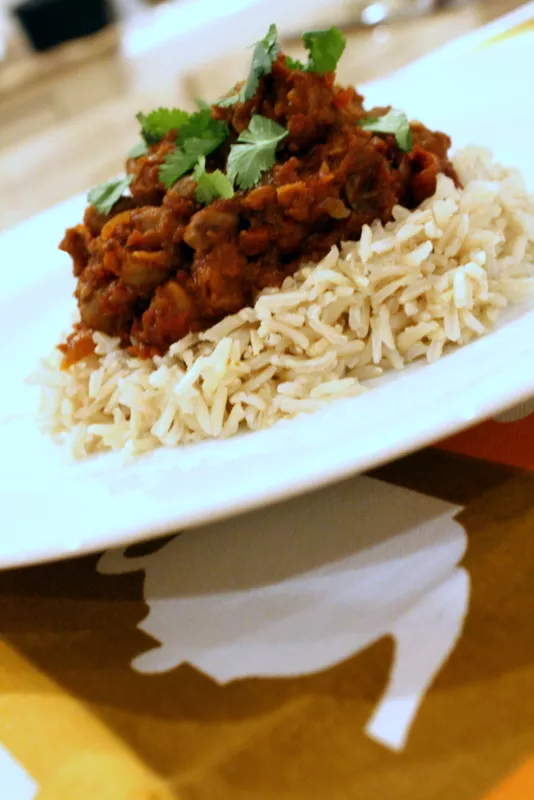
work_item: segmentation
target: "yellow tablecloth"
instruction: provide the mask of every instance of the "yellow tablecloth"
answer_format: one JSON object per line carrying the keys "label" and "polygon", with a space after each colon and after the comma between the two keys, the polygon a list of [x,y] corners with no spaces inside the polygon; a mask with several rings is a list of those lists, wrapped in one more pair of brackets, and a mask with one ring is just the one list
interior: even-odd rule
{"label": "yellow tablecloth", "polygon": [[[216,680],[209,672],[217,672],[208,659],[204,670],[181,661],[181,654],[168,649],[158,663],[158,637],[138,630],[146,621],[149,603],[155,612],[148,553],[166,552],[167,540],[131,548],[123,557],[110,554],[101,561],[94,557],[0,574],[2,637],[0,652],[0,742],[11,770],[23,771],[27,795],[2,788],[1,796],[7,800],[133,800],[269,798],[370,798],[422,800],[526,800],[534,795],[534,639],[531,628],[534,615],[534,419],[533,415],[516,422],[494,422],[448,442],[445,449],[429,449],[376,471],[373,484],[406,487],[419,493],[412,498],[439,498],[455,508],[454,521],[467,535],[467,551],[458,566],[471,585],[464,623],[449,658],[441,663],[415,717],[403,749],[375,740],[366,727],[384,691],[396,654],[395,640],[388,634],[324,669],[291,677],[251,677]],[[487,442],[493,432],[523,443],[522,450],[501,447],[501,462],[460,454],[478,439]],[[414,662],[424,654],[424,638],[433,633],[422,615],[420,634],[403,643]],[[301,514],[294,501],[275,510],[290,538]],[[172,602],[165,623],[176,646],[185,632],[181,606],[174,623]],[[301,503],[318,502],[334,513],[337,493],[351,491],[351,483]],[[162,586],[180,564],[179,551],[159,561]],[[355,502],[355,542],[358,536],[358,507]],[[1,785],[11,786],[7,771]],[[228,532],[219,534],[222,549]],[[0,776],[6,766],[0,756]],[[237,637],[228,647],[239,647]]]}

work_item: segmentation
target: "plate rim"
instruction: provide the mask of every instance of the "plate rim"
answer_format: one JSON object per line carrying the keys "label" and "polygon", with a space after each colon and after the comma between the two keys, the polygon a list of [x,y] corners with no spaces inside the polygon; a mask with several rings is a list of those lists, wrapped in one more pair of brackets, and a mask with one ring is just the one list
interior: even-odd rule
{"label": "plate rim", "polygon": [[[276,447],[278,439],[306,436],[319,421],[320,416],[336,417],[337,424],[330,433],[339,433],[340,422],[359,407],[382,405],[384,396],[393,391],[396,408],[401,410],[411,396],[416,395],[415,412],[421,411],[422,423],[413,416],[402,421],[402,433],[382,446],[370,447],[368,441],[362,452],[350,452],[350,445],[358,434],[366,435],[362,426],[372,429],[360,416],[352,426],[342,430],[344,441],[331,439],[322,453],[321,466],[306,460],[310,447],[324,446],[324,436],[314,444],[305,439],[307,450],[302,449],[283,479],[269,482],[268,471],[255,477],[247,487],[199,508],[175,506],[174,510],[151,514],[152,521],[135,523],[131,511],[124,524],[111,531],[104,523],[91,539],[81,539],[67,544],[61,534],[45,545],[29,544],[15,552],[0,552],[0,569],[54,561],[145,541],[186,528],[196,528],[317,490],[343,479],[368,471],[471,426],[531,397],[534,393],[534,368],[529,374],[526,366],[534,363],[534,310],[527,305],[527,310],[519,317],[486,336],[448,354],[434,365],[422,364],[412,372],[406,372],[361,396],[339,401],[326,410],[281,423],[269,429],[244,435],[252,445],[236,461],[253,464],[258,455],[258,447],[267,437],[276,439],[272,453],[283,456]],[[157,460],[176,462],[167,466],[174,475],[195,479],[195,472],[205,469],[211,447],[228,446],[229,440],[213,440],[189,446],[188,455],[201,448],[209,452],[205,464],[201,453],[195,468],[181,465],[180,449],[160,449],[125,467],[133,477],[151,468],[157,471],[161,466]],[[496,377],[492,360],[497,350],[507,351],[520,340],[522,344],[518,352]],[[429,389],[442,398],[445,384],[453,391],[446,409],[430,405],[418,388]],[[112,516],[116,517],[130,495],[120,493],[109,501],[114,504]],[[87,462],[73,462],[74,469],[79,464],[111,462],[115,454],[102,454]],[[60,529],[65,529],[69,519],[75,519],[76,507],[72,505],[64,510]],[[86,474],[79,477],[71,476],[75,486],[89,486]],[[387,431],[391,425],[391,416],[373,420]],[[207,466],[209,471],[221,465],[213,463]],[[267,487],[261,482],[260,477],[267,479]],[[6,489],[2,488],[0,495],[6,497]]]}

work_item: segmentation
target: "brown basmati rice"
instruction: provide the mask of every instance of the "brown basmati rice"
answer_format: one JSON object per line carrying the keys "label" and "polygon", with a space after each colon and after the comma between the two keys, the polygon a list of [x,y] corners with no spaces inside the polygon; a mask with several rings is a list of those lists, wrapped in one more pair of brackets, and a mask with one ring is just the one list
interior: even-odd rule
{"label": "brown basmati rice", "polygon": [[69,443],[76,458],[94,451],[123,448],[128,457],[161,446],[173,446],[210,437],[228,437],[242,428],[256,430],[301,413],[315,411],[335,399],[356,395],[365,390],[365,381],[421,358],[434,363],[450,343],[464,345],[493,326],[504,307],[534,293],[534,198],[526,194],[520,175],[494,164],[488,151],[470,148],[458,154],[454,162],[464,188],[459,191],[447,177],[440,175],[436,194],[413,212],[397,206],[392,223],[364,227],[360,242],[348,242],[333,250],[317,265],[303,267],[278,290],[265,290],[252,308],[246,308],[201,334],[191,334],[171,347],[167,355],[146,360],[131,357],[118,347],[118,341],[95,332],[96,355],[62,372],[60,354],[56,350],[44,363],[38,379],[42,387],[41,421],[44,430]]}

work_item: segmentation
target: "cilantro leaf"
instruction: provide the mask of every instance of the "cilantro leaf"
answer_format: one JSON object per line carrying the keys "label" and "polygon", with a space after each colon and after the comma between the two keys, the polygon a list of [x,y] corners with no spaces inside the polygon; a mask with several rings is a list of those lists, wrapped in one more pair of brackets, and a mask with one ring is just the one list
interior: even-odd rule
{"label": "cilantro leaf", "polygon": [[213,145],[213,140],[195,139],[191,139],[185,141],[182,147],[177,147],[166,156],[159,170],[159,178],[166,188],[170,188],[181,177],[192,170],[200,157],[207,155],[215,149]]}
{"label": "cilantro leaf", "polygon": [[141,141],[134,145],[131,149],[128,154],[128,158],[136,159],[142,157],[148,153],[148,147],[145,141]]}
{"label": "cilantro leaf", "polygon": [[230,107],[236,104],[240,100],[242,91],[243,91],[243,87],[238,91],[236,91],[232,94],[224,97],[218,100],[216,104],[218,107],[225,108]]}
{"label": "cilantro leaf", "polygon": [[303,34],[303,40],[305,47],[309,53],[309,59],[305,70],[322,74],[335,71],[338,62],[346,46],[346,41],[341,31],[335,25],[327,29],[307,32]]}
{"label": "cilantro leaf", "polygon": [[258,88],[260,78],[270,73],[274,62],[279,54],[280,50],[278,39],[278,33],[276,25],[271,24],[267,34],[263,39],[256,43],[253,51],[251,71],[243,88],[243,102],[254,96]]}
{"label": "cilantro leaf", "polygon": [[413,137],[411,132],[409,119],[404,112],[396,109],[392,109],[381,117],[371,117],[358,123],[364,129],[376,133],[394,134],[397,145],[403,151],[408,152],[412,149],[413,143]]}
{"label": "cilantro leaf", "polygon": [[205,101],[201,98],[195,98],[195,103],[199,111],[206,110],[210,109],[210,105]]}
{"label": "cilantro leaf", "polygon": [[135,116],[141,125],[141,132],[143,137],[148,145],[157,143],[169,132],[176,129],[180,129],[189,118],[189,113],[178,108],[159,108],[146,115],[140,112]]}
{"label": "cilantro leaf", "polygon": [[96,208],[100,212],[106,215],[110,213],[113,207],[121,198],[126,189],[129,187],[133,179],[131,174],[119,179],[113,179],[94,188],[88,194],[88,202]]}
{"label": "cilantro leaf", "polygon": [[212,202],[215,198],[220,197],[228,199],[234,196],[234,192],[232,184],[226,175],[218,169],[210,173],[206,172],[206,161],[205,156],[201,156],[198,161],[193,174],[194,179],[197,181],[196,198],[198,202],[206,205]]}
{"label": "cilantro leaf", "polygon": [[227,165],[227,174],[231,181],[242,189],[249,189],[258,182],[261,174],[272,167],[276,160],[276,150],[278,143],[288,136],[288,131],[271,119],[258,115],[253,115],[248,129],[242,132],[238,139],[239,143],[231,147]]}
{"label": "cilantro leaf", "polygon": [[197,160],[200,153],[186,153],[182,148],[176,148],[166,156],[159,170],[159,179],[167,189],[174,185],[179,178],[191,171]]}
{"label": "cilantro leaf", "polygon": [[211,112],[208,108],[190,115],[187,121],[182,127],[179,132],[176,149],[170,152],[165,158],[159,172],[159,178],[166,188],[170,188],[179,178],[193,169],[200,156],[208,155],[218,148],[228,136],[228,128],[225,122],[214,120],[211,116]]}
{"label": "cilantro leaf", "polygon": [[280,50],[279,46],[278,37],[278,33],[277,28],[275,24],[271,24],[266,35],[263,40],[262,40],[256,44],[261,44],[266,51],[274,55],[275,59]]}
{"label": "cilantro leaf", "polygon": [[217,105],[221,107],[228,107],[233,105],[238,102],[246,102],[254,96],[258,88],[260,79],[271,72],[272,66],[280,51],[278,39],[278,33],[276,25],[272,24],[269,28],[267,35],[261,40],[255,44],[253,52],[251,68],[247,80],[239,90],[234,92],[233,94],[218,101]]}
{"label": "cilantro leaf", "polygon": [[294,59],[290,56],[286,56],[286,64],[290,69],[294,70],[305,71],[306,67],[300,60]]}
{"label": "cilantro leaf", "polygon": [[189,115],[187,120],[180,129],[177,140],[177,146],[183,145],[185,141],[198,138],[206,141],[211,140],[214,142],[213,148],[206,153],[206,155],[218,146],[228,135],[228,128],[225,122],[213,119],[211,115],[211,109],[207,108]]}

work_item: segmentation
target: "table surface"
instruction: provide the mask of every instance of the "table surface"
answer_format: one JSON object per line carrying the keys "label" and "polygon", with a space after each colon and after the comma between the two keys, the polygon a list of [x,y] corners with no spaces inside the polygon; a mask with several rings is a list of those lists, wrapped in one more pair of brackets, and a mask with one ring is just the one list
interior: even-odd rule
{"label": "table surface", "polygon": [[[462,564],[472,580],[472,597],[464,635],[426,700],[402,760],[362,737],[362,729],[384,685],[393,655],[391,640],[384,638],[327,671],[291,679],[240,680],[221,686],[205,670],[183,665],[171,672],[146,676],[130,669],[130,660],[156,645],[146,622],[149,585],[139,571],[127,576],[97,574],[95,558],[0,574],[3,632],[0,644],[0,757],[3,743],[15,760],[30,769],[43,788],[42,800],[129,800],[205,800],[284,797],[293,800],[399,797],[412,800],[524,800],[534,796],[534,772],[527,759],[534,753],[533,707],[534,677],[532,640],[534,531],[534,415],[528,426],[491,422],[449,442],[444,449],[423,451],[379,470],[372,476],[385,484],[406,488],[462,509],[456,518],[469,537],[469,550]],[[131,116],[147,98],[133,92],[118,102],[102,104],[44,134],[29,138],[0,155],[0,225],[10,225],[117,172],[136,132]],[[441,43],[517,6],[518,2],[480,2],[458,10],[374,31],[350,31],[341,80],[369,81],[399,67]],[[240,55],[157,86],[176,102],[220,94],[241,69]],[[336,752],[321,760],[322,742],[335,745]],[[38,731],[41,742],[38,747],[27,731]],[[358,773],[358,789],[351,783]]]}

